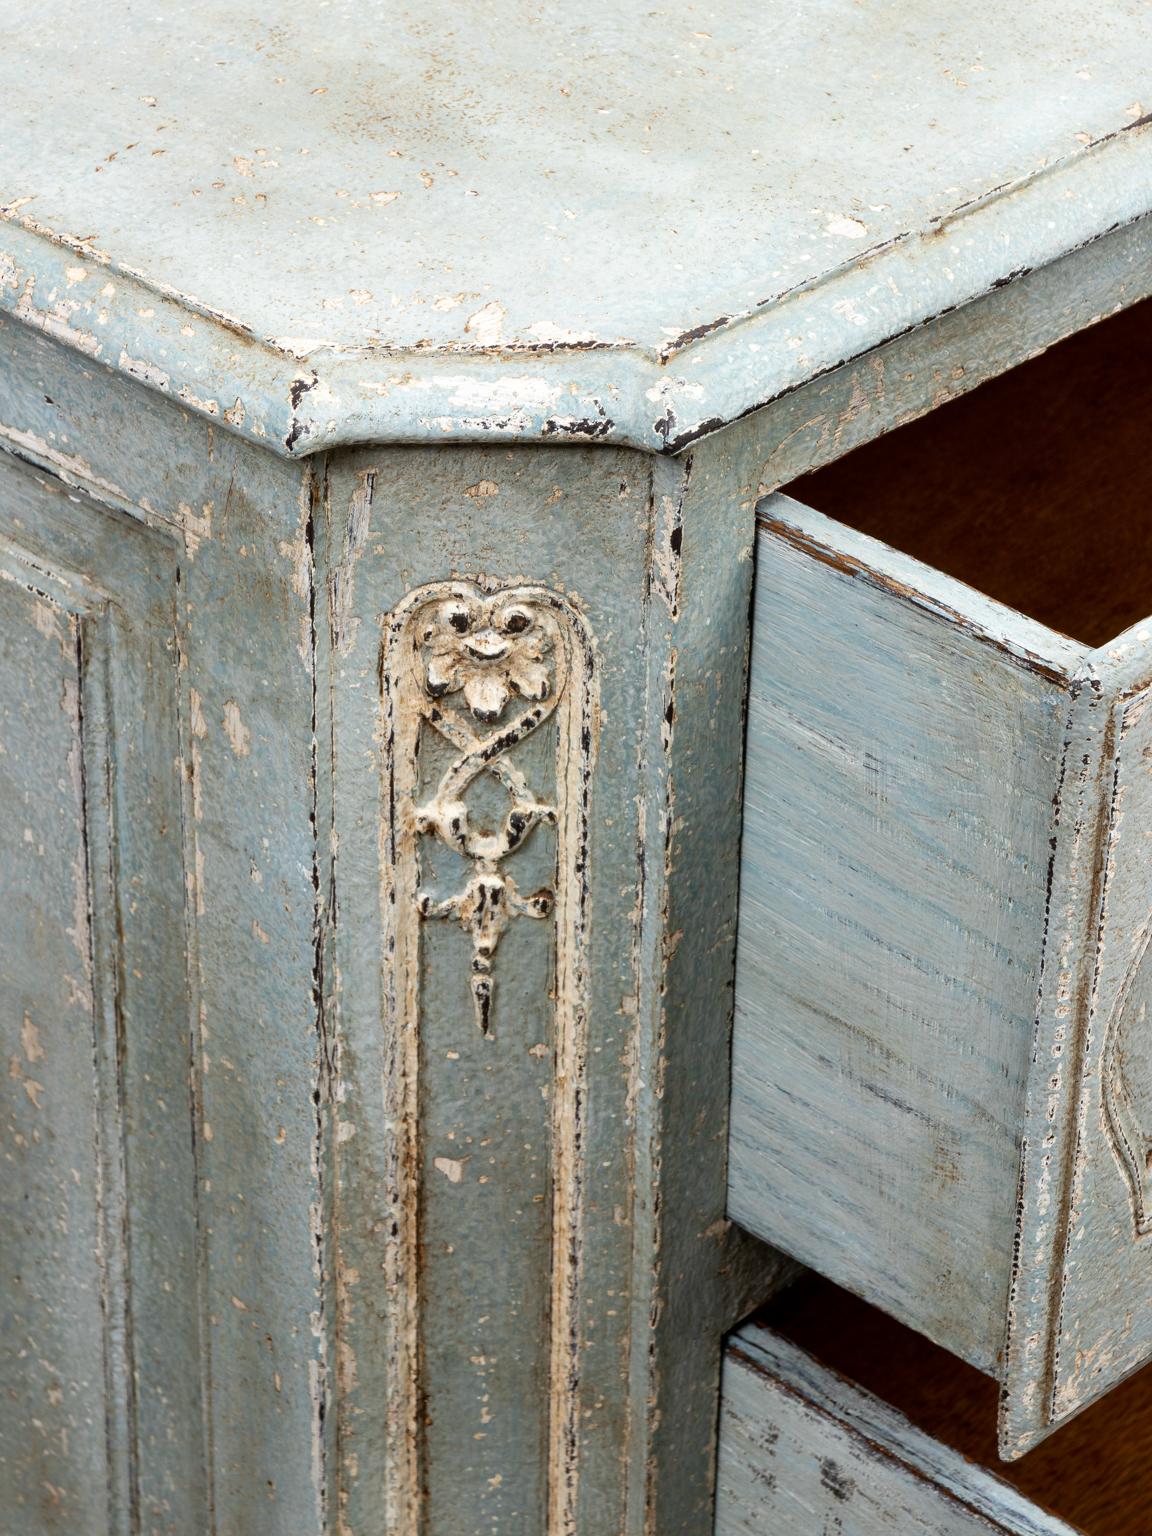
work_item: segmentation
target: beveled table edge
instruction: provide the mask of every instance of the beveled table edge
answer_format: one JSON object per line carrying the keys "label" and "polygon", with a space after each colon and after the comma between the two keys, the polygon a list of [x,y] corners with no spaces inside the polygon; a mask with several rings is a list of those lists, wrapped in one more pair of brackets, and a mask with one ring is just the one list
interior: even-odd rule
{"label": "beveled table edge", "polygon": [[1028,176],[855,257],[826,278],[799,288],[753,314],[701,327],[672,354],[613,347],[399,351],[382,347],[290,352],[253,333],[241,318],[215,312],[23,216],[19,206],[0,207],[0,307],[105,366],[123,373],[287,458],[362,443],[608,443],[670,454],[894,339],[1083,247],[1152,211],[1152,117],[1145,116]]}

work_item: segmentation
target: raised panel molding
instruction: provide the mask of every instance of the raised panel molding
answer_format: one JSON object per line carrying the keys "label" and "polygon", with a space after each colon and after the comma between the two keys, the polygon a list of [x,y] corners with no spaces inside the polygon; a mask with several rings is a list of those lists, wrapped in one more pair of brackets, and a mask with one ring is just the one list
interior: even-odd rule
{"label": "raised panel molding", "polygon": [[174,547],[170,540],[0,455],[0,778],[6,810],[0,852],[0,1020],[6,1063],[2,1137],[7,1171],[2,1190],[6,1362],[0,1374],[8,1404],[0,1423],[0,1502],[14,1531],[62,1529],[84,1536],[204,1530],[195,1200],[191,1145],[174,631]]}
{"label": "raised panel molding", "polygon": [[[551,1388],[547,1422],[550,1531],[572,1528],[580,1407],[579,1297],[587,1053],[586,947],[590,888],[588,822],[597,725],[593,639],[581,614],[562,594],[535,585],[502,586],[474,578],[419,586],[388,614],[383,627],[382,693],[385,796],[382,923],[386,973],[385,1113],[402,1127],[389,1201],[403,1216],[387,1252],[386,1283],[405,1313],[388,1424],[387,1465],[395,1531],[419,1529],[423,1454],[421,1341],[423,1180],[460,1185],[475,1154],[473,1136],[458,1148],[435,1141],[435,1111],[422,1115],[420,1084],[421,971],[439,966],[466,967],[486,1069],[507,1070],[507,1056],[528,1050],[552,1067],[553,1082],[521,1129],[550,1150],[551,1173],[531,1195],[551,1236],[545,1327]],[[524,917],[547,924],[551,1019],[538,1040],[522,1038],[523,1016],[508,1008],[501,1028],[497,949],[508,927]],[[456,946],[421,943],[422,928],[438,919],[459,925],[471,945],[467,956]],[[523,894],[514,877],[528,844],[540,844],[530,892]],[[490,786],[497,792],[486,813],[478,792]],[[459,1061],[467,1041],[445,1055]]]}
{"label": "raised panel molding", "polygon": [[332,1061],[333,1125],[327,1156],[338,1363],[326,1461],[345,1536],[705,1536],[710,1526],[720,1339],[751,1298],[772,1288],[780,1263],[737,1235],[724,1217],[728,1069],[752,472],[729,447],[664,466],[627,451],[367,450],[331,463],[316,568],[328,598],[317,668],[321,832],[326,834],[325,1020]]}

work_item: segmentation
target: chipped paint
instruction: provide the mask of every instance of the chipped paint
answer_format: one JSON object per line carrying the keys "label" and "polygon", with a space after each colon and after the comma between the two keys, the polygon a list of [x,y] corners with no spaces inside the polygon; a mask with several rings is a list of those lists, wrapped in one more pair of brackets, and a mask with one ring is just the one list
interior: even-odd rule
{"label": "chipped paint", "polygon": [[[598,194],[553,208],[558,167],[540,158],[537,142],[571,145],[528,131],[517,141],[518,195],[534,205],[527,222],[506,219],[492,179],[508,161],[505,152],[480,155],[470,174],[442,166],[444,146],[397,159],[395,186],[361,185],[330,161],[335,141],[360,158],[349,108],[335,92],[307,98],[318,141],[289,196],[278,158],[243,138],[195,195],[165,199],[164,241],[157,242],[137,160],[117,149],[113,175],[72,174],[53,218],[37,213],[51,193],[9,195],[0,213],[0,301],[31,324],[283,453],[300,455],[362,440],[531,440],[588,421],[608,440],[669,453],[956,305],[979,297],[1149,212],[1148,119],[1137,94],[1143,41],[1118,28],[1094,34],[1098,68],[1085,80],[1064,66],[1058,26],[1003,49],[1011,78],[983,79],[984,112],[974,132],[950,71],[924,64],[915,33],[897,40],[924,75],[926,95],[910,119],[877,111],[873,93],[845,87],[841,115],[809,122],[802,97],[760,131],[756,111],[716,142],[693,131],[686,143],[710,197],[685,205],[675,178],[659,178],[634,205]],[[331,280],[282,282],[243,256],[254,229],[265,247],[324,251],[298,271],[331,273]],[[872,138],[884,185],[864,186],[852,156],[813,157],[806,146],[834,131]],[[174,143],[195,109],[191,45],[171,61],[166,127]],[[59,145],[50,137],[25,144],[24,174],[52,187]],[[505,99],[486,111],[470,96],[455,130],[467,142],[513,110]],[[728,69],[759,79],[748,28],[732,15]],[[272,53],[232,61],[260,83],[234,99],[277,101],[282,88],[263,76]],[[96,234],[107,198],[123,198],[124,249]],[[295,410],[291,387],[301,365],[323,384],[325,397]],[[515,383],[529,358],[550,399],[533,407]],[[666,67],[660,50],[646,57],[634,88],[652,92]],[[151,38],[157,58],[179,47],[180,21]],[[963,18],[937,44],[967,58]],[[852,17],[853,46],[867,57],[876,40]],[[518,228],[542,243],[542,259],[525,263]],[[752,217],[766,183],[775,188],[771,220]],[[651,140],[642,134],[630,166],[643,180]],[[23,70],[2,98],[12,111],[29,85]],[[233,211],[200,234],[218,193]],[[434,282],[411,253],[441,250]],[[604,125],[615,136],[633,133],[633,113]],[[1004,12],[997,26],[1015,37],[1024,21]],[[155,134],[157,110],[134,107],[150,119],[132,132]],[[1018,102],[1039,99],[1046,111],[1021,115]],[[162,185],[170,158],[148,158]],[[124,72],[123,56],[109,56],[108,78]],[[94,32],[89,49],[98,58],[109,40]],[[719,89],[708,67],[701,89]],[[666,408],[649,412],[654,389]],[[386,241],[371,226],[389,220]],[[364,283],[366,249],[375,275]]]}

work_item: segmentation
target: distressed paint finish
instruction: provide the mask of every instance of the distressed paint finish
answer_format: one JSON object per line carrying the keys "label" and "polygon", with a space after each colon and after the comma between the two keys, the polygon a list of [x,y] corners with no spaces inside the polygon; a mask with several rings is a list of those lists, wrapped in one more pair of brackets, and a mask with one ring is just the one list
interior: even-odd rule
{"label": "distressed paint finish", "polygon": [[762,503],[755,607],[733,1095],[732,1217],[879,1304],[986,1371],[996,1371],[1003,1344],[1021,1124],[1045,919],[1053,804],[1068,711],[1067,681],[1084,649],[780,495]]}
{"label": "distressed paint finish", "polygon": [[197,1251],[183,975],[184,936],[178,777],[172,754],[176,715],[174,543],[0,456],[0,564],[5,690],[0,758],[6,803],[2,959],[4,1055],[6,1059],[4,1328],[11,1349],[0,1455],[0,1487],[10,1522],[28,1531],[183,1532],[206,1521],[206,1484],[200,1418],[199,1327],[195,1305]]}
{"label": "distressed paint finish", "polygon": [[879,1304],[1004,1382],[1002,1453],[1013,1458],[1151,1357],[1146,1205],[1152,1124],[1147,1072],[1148,949],[1152,891],[1148,878],[1150,625],[1140,625],[1094,652],[780,495],[762,502],[755,612],[734,1056],[730,1213],[745,1226]]}
{"label": "distressed paint finish", "polygon": [[[109,636],[110,672],[133,678],[106,727],[95,697],[63,729],[110,745],[107,801],[54,799],[70,838],[117,849],[103,887],[90,867],[93,961],[123,977],[118,1021],[91,1009],[98,1071],[69,1080],[68,1123],[108,1127],[100,1178],[123,1193],[125,1226],[105,1233],[92,1184],[73,1198],[105,1249],[111,1288],[133,1302],[101,1387],[114,1421],[110,1485],[86,1478],[77,1529],[317,1536],[491,1531],[670,1536],[709,1529],[720,1335],[785,1269],[725,1217],[728,1060],[753,497],[1147,291],[1147,33],[1125,0],[1084,15],[1066,0],[978,19],[934,0],[913,29],[894,3],[875,15],[829,0],[800,27],[771,27],[750,0],[702,25],[596,3],[577,20],[515,6],[499,36],[470,13],[393,5],[369,24],[339,0],[321,32],[301,0],[269,22],[249,9],[156,17],[132,3],[115,25],[67,0],[49,0],[0,51],[0,441],[56,478],[13,537],[19,549],[67,525],[65,569],[101,587],[93,609],[58,605],[70,632]],[[489,830],[529,785],[538,825],[498,855],[453,851],[454,751],[476,751],[483,720],[423,733],[407,756],[389,750],[389,720],[411,733],[415,672],[402,681],[386,639],[414,592],[448,582],[479,602],[524,591],[560,604],[583,657],[538,723],[461,792]],[[1142,1078],[1124,1065],[1141,1026],[1139,954],[1100,981],[1100,1102],[1071,1084],[1086,1172],[1116,1219],[1091,1234],[1112,1289],[1071,1304],[1058,1326],[1089,1346],[1074,1371],[1052,1349],[1048,1232],[1030,1237],[1013,1292],[1010,1408],[1050,1390],[1066,1406],[1094,1387],[1094,1338],[1142,1260],[1132,1143],[1144,1135]],[[149,668],[113,625],[121,566],[101,563],[110,527],[166,594],[167,616],[122,599],[164,657]],[[966,1143],[957,1162],[975,1188],[1002,1153],[1023,1079],[1009,1070],[993,1091],[997,1144]],[[13,1092],[27,1120],[42,1040],[19,1019]],[[919,81],[916,107],[887,113],[860,60]],[[28,133],[29,105],[64,96],[84,106],[56,131]],[[146,867],[165,900],[113,902],[126,870]],[[506,925],[486,905],[512,878],[522,904]],[[1083,917],[1082,872],[1069,867],[1069,923]],[[971,1211],[959,1230],[1001,1233],[1005,1219]],[[1009,1276],[993,1262],[974,1279],[981,1299]],[[394,794],[415,842],[392,848]],[[1000,648],[1017,627],[980,608]],[[962,1326],[992,1356],[984,1313]],[[1107,899],[1139,905],[1135,875]],[[184,904],[173,897],[177,823]],[[1022,738],[1045,711],[1028,696]],[[943,1084],[944,1117],[967,1111]]]}
{"label": "distressed paint finish", "polygon": [[[783,1273],[780,1264],[724,1221],[728,1033],[735,910],[735,867],[756,431],[741,428],[729,447],[662,468],[643,456],[564,451],[519,457],[383,454],[376,503],[396,510],[363,559],[365,501],[353,502],[316,596],[311,549],[347,464],[302,474],[91,363],[79,369],[61,342],[5,321],[0,430],[6,444],[95,496],[124,529],[152,529],[175,550],[171,660],[180,708],[161,755],[181,767],[185,937],[165,962],[183,969],[193,1115],[186,1146],[198,1176],[179,1200],[173,1180],[139,1202],[146,1221],[159,1204],[193,1228],[198,1276],[157,1295],[198,1332],[198,1368],[182,1367],[180,1429],[169,1438],[203,1475],[216,1528],[253,1536],[378,1528],[386,1485],[391,1302],[378,1265],[385,1167],[372,1159],[382,1138],[384,1015],[374,1004],[380,964],[382,618],[414,584],[383,539],[476,539],[420,576],[491,571],[492,543],[511,505],[536,543],[535,569],[518,560],[500,584],[532,578],[583,614],[613,696],[601,695],[592,868],[599,882],[591,1021],[579,1312],[579,1477],[573,1483],[577,1528],[704,1530],[709,1519],[719,1335]],[[505,1510],[552,1498],[554,1528],[567,1518],[548,1482],[552,1363],[550,1242],[555,1078],[547,972],[552,924],[524,921],[503,936],[495,959],[492,1040],[478,1030],[469,979],[472,939],[455,923],[427,923],[433,953],[449,962],[431,990],[438,1012],[420,1012],[423,1049],[459,1055],[455,1077],[424,1072],[425,1134],[444,1139],[475,1112],[467,1094],[491,1093],[491,1053],[517,1038],[500,1013],[540,1026],[494,1093],[512,1154],[531,1140],[542,1158],[521,1154],[521,1218],[504,1232],[491,1225],[461,1271],[466,1291],[505,1276],[533,1324],[505,1332],[491,1371],[507,1453]],[[476,1362],[461,1363],[461,1292],[433,1267],[421,1362],[472,1435]],[[466,1180],[484,1169],[450,1153],[427,1187],[427,1217],[454,1246]],[[459,1499],[481,1496],[447,1421],[420,1430],[451,1444],[445,1483],[430,1495],[453,1531]],[[333,670],[335,656],[362,619],[367,681]],[[543,796],[555,743],[539,733],[522,743]],[[514,856],[536,861],[544,885],[552,845],[543,837]],[[580,589],[604,570],[617,585],[597,602]],[[312,652],[320,644],[325,685],[313,699]],[[330,843],[334,799],[344,820],[342,843]],[[427,522],[401,521],[427,498]],[[624,726],[603,742],[606,710]],[[171,1495],[196,1496],[191,1472]],[[158,1393],[159,1366],[140,1396]]]}
{"label": "distressed paint finish", "polygon": [[896,1412],[765,1329],[749,1325],[733,1336],[725,1356],[721,1417],[716,1536],[795,1536],[801,1532],[835,1532],[837,1536],[966,1536],[1076,1536],[1071,1526],[1037,1508],[1012,1488],[921,1432]]}
{"label": "distressed paint finish", "polygon": [[1059,341],[1152,294],[1152,221],[1145,217],[1043,267],[1022,274],[970,303],[945,311],[929,325],[914,328],[775,401],[758,413],[763,462],[760,490],[763,495],[952,400]]}
{"label": "distressed paint finish", "polygon": [[1059,815],[1068,848],[1058,849],[1035,1049],[1037,1061],[1025,1125],[1019,1248],[1012,1294],[1002,1440],[1004,1455],[1018,1456],[1050,1430],[1152,1357],[1148,1239],[1144,1200],[1148,1174],[1147,1019],[1148,985],[1144,960],[1152,903],[1147,847],[1152,809],[1149,786],[1152,625],[1138,625],[1087,658],[1078,708],[1071,721]]}
{"label": "distressed paint finish", "polygon": [[[721,1190],[732,950],[734,869],[750,498],[726,459],[683,463],[654,480],[652,461],[630,452],[575,450],[545,453],[392,450],[335,460],[324,496],[330,511],[321,561],[330,607],[320,692],[331,715],[334,934],[331,1021],[340,1093],[335,1182],[341,1390],[337,1436],[341,1518],[348,1533],[706,1531],[709,1521],[717,1338],[741,1305]],[[565,676],[553,671],[555,714],[507,749],[535,797],[556,794],[555,811],[497,863],[521,891],[555,889],[555,910],[545,921],[513,920],[490,959],[491,995],[477,1020],[473,939],[457,920],[418,922],[422,880],[449,899],[470,877],[471,860],[428,832],[447,818],[425,795],[461,777],[428,708],[451,712],[462,764],[472,739],[504,742],[534,705],[532,677],[493,704],[486,673],[443,673],[458,689],[427,699],[428,646],[464,600],[475,608],[475,644],[497,651],[508,611],[555,614]],[[469,846],[508,827],[509,790],[489,773],[470,787]]]}
{"label": "distressed paint finish", "polygon": [[[323,1283],[323,1047],[316,994],[317,893],[314,872],[309,501],[301,468],[285,465],[95,365],[82,369],[60,343],[8,323],[0,381],[0,437],[12,448],[51,467],[54,505],[70,513],[65,569],[99,581],[104,550],[156,549],[157,569],[170,569],[164,666],[131,684],[120,706],[120,739],[154,733],[146,760],[135,750],[115,778],[124,835],[146,836],[154,775],[178,764],[181,802],[157,819],[182,846],[178,924],[166,944],[136,931],[148,906],[133,895],[121,902],[123,971],[130,987],[173,990],[141,1007],[139,1035],[153,1061],[126,1056],[125,1113],[129,1128],[141,1116],[153,1143],[128,1188],[129,1217],[145,1234],[132,1254],[191,1241],[193,1273],[164,1272],[140,1283],[133,1332],[144,1473],[138,1526],[127,1513],[114,1532],[223,1531],[262,1536],[323,1531],[327,1336]],[[20,543],[47,538],[48,514],[26,511]],[[155,849],[141,845],[153,905],[162,893]],[[168,1173],[168,1159],[195,1159],[193,1178]],[[152,700],[166,688],[179,699],[174,711]],[[179,1049],[179,1061],[160,1070],[164,1049]],[[63,485],[57,474],[88,490],[94,502]],[[130,619],[140,604],[128,592],[122,601]],[[84,1496],[103,1498],[103,1484],[91,1483]]]}
{"label": "distressed paint finish", "polygon": [[[374,440],[610,441],[656,452],[674,450],[930,319],[1150,211],[1149,129],[1144,116],[1152,37],[1136,0],[1035,0],[1026,7],[957,8],[950,0],[921,0],[913,24],[900,0],[885,0],[866,14],[848,0],[816,0],[788,22],[752,0],[734,0],[717,14],[652,13],[640,0],[589,0],[577,21],[556,1],[507,0],[498,26],[445,0],[383,4],[369,17],[351,0],[331,0],[320,28],[308,0],[286,0],[270,18],[249,1],[163,15],[133,0],[112,25],[78,0],[45,0],[0,49],[0,302],[28,322],[241,432],[293,453]],[[39,131],[41,103],[69,100],[75,118],[50,134]]]}

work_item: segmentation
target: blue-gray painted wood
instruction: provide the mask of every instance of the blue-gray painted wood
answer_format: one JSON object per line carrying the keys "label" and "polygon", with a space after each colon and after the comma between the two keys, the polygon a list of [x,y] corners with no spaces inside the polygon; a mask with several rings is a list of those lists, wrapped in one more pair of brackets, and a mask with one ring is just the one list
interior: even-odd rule
{"label": "blue-gray painted wood", "polygon": [[[80,370],[68,348],[25,328],[11,325],[2,335],[7,368],[0,370],[0,419],[6,444],[88,490],[91,500],[52,478],[54,505],[72,510],[66,568],[96,582],[105,548],[169,550],[164,663],[130,684],[118,707],[120,738],[149,745],[147,762],[133,751],[115,778],[124,835],[144,839],[153,816],[176,846],[179,922],[166,945],[139,930],[161,897],[159,853],[145,843],[133,855],[149,876],[121,900],[123,974],[138,993],[175,973],[175,997],[140,1009],[144,1058],[129,1052],[124,1061],[130,1209],[144,1235],[129,1251],[140,1258],[192,1224],[193,1274],[161,1273],[136,1291],[155,1324],[133,1323],[142,1460],[140,1514],[125,1513],[114,1533],[228,1531],[256,1536],[324,1530],[328,1330],[323,1286],[325,1229],[320,1152],[324,1071],[316,994],[309,502],[303,474],[96,365]],[[137,1118],[165,1151],[140,1154],[132,1191],[131,1138]],[[179,773],[179,791],[166,810],[151,781],[160,770]],[[24,513],[20,541],[46,538],[47,516]],[[193,1176],[170,1176],[165,1161],[178,1156],[196,1162]],[[120,1439],[112,1452],[124,1474],[128,1449]],[[105,1490],[93,1481],[83,1495],[96,1504]],[[123,601],[130,618],[141,605],[129,591]],[[160,1073],[167,1039],[178,1054]]]}
{"label": "blue-gray painted wood", "polygon": [[[200,1496],[213,1515],[170,1517],[177,1529],[271,1536],[380,1530],[386,1489],[380,1413],[388,1392],[390,1298],[378,1267],[385,1172],[373,1151],[388,1134],[379,1057],[388,1019],[368,1006],[381,961],[377,845],[382,829],[378,669],[381,607],[417,582],[398,561],[425,550],[424,578],[488,566],[505,518],[525,536],[509,545],[509,580],[532,574],[555,590],[569,581],[595,635],[601,710],[594,797],[591,1011],[579,1315],[578,1528],[706,1531],[710,1518],[720,1334],[770,1288],[781,1267],[724,1219],[728,1055],[749,557],[758,458],[753,428],[724,454],[709,447],[664,472],[638,454],[381,455],[372,521],[345,545],[337,489],[368,464],[336,463],[309,476],[93,364],[79,369],[64,344],[5,321],[0,434],[23,457],[51,466],[60,505],[80,507],[70,569],[87,571],[85,538],[101,516],[173,552],[166,672],[180,718],[151,709],[161,762],[179,768],[182,802],[165,823],[183,845],[183,924],[165,953],[181,998],[165,1012],[179,1042],[184,1120],[164,1130],[192,1168],[183,1187],[160,1168],[135,1205],[148,1230],[191,1224],[194,1271],[148,1302],[179,1310],[188,1347],[169,1359],[183,1390],[159,1405],[164,1373],[155,1359],[140,1375],[141,1434],[189,1464],[169,1477],[167,1510]],[[488,1148],[466,1156],[459,1184],[432,1164],[426,1210],[442,1248],[430,1256],[424,1360],[443,1415],[418,1433],[439,1449],[426,1529],[456,1532],[462,1511],[483,1519],[485,1503],[534,1534],[548,1471],[543,1452],[549,1231],[531,1195],[548,1194],[553,1064],[547,1050],[491,1085],[490,1110],[521,1139],[501,1145],[507,1225],[458,1220]],[[506,935],[497,960],[521,969],[522,992],[497,970],[494,1039],[479,1040],[463,973],[447,968],[424,1048],[444,1050],[444,1072],[426,1075],[427,1134],[446,1137],[485,1101],[470,1097],[518,1016],[549,1029],[548,954],[535,932]],[[478,1371],[465,1302],[486,1288],[496,1306],[490,1405],[473,1396]],[[360,617],[368,673],[353,672],[328,627]],[[535,1330],[507,1315],[536,1296]],[[313,590],[313,540],[319,540],[325,585]],[[456,1248],[466,1288],[455,1292],[448,1246]],[[315,699],[310,665],[317,645],[324,667]],[[147,1091],[134,1081],[124,1089],[131,1113]],[[534,1174],[523,1144],[535,1138],[543,1159]],[[462,1455],[451,1431],[465,1424],[472,1455]],[[448,1071],[475,1076],[459,1097]],[[446,961],[458,933],[438,931]],[[137,1531],[129,1510],[115,1535]],[[646,844],[665,851],[645,868]]]}
{"label": "blue-gray painted wood", "polygon": [[195,1174],[191,1147],[179,786],[176,757],[175,542],[0,456],[0,562],[6,685],[0,760],[5,778],[3,978],[7,1105],[3,1307],[9,1350],[0,1488],[14,1530],[185,1533],[208,1520],[201,1415]]}
{"label": "blue-gray painted wood", "polygon": [[1071,1526],[1043,1511],[989,1473],[922,1433],[895,1411],[822,1366],[793,1345],[762,1328],[749,1325],[733,1337],[726,1354],[722,1392],[716,1536],[797,1536],[801,1533],[834,1532],[840,1536],[988,1536],[1075,1536]]}
{"label": "blue-gray painted wood", "polygon": [[764,459],[760,480],[761,494],[767,494],[887,432],[945,404],[1066,337],[1152,294],[1152,219],[1143,218],[1037,270],[1024,273],[970,303],[940,314],[931,325],[918,327],[814,380],[759,412],[759,429]]}
{"label": "blue-gray painted wood", "polygon": [[[350,1531],[441,1534],[709,1530],[719,1331],[735,1318],[732,1233],[722,1211],[729,1024],[751,483],[733,484],[738,458],[705,455],[654,477],[652,461],[631,452],[577,449],[525,455],[467,450],[371,452],[332,461],[319,557],[326,594],[317,735],[331,753],[330,881],[335,914],[328,1024],[340,1090],[333,1156],[340,1384],[334,1489]],[[456,923],[425,923],[416,934],[406,860],[445,898],[465,879],[464,861],[409,838],[398,730],[387,703],[412,640],[394,616],[432,583],[454,582],[464,591],[553,591],[573,607],[588,635],[595,700],[588,751],[559,770],[586,774],[591,827],[580,870],[586,982],[580,991],[564,947],[564,868],[555,832],[543,826],[506,863],[522,890],[555,888],[557,919],[513,924],[493,957],[489,1032],[478,1027],[470,989],[471,945]],[[558,735],[541,731],[513,757],[537,795],[556,789]],[[421,728],[417,795],[427,798],[451,757],[435,729]],[[473,815],[499,825],[508,797],[480,786],[467,794]],[[569,1006],[581,1013],[584,1045],[569,1051],[561,1019]]]}
{"label": "blue-gray painted wood", "polygon": [[[645,0],[589,0],[576,23],[558,2],[505,4],[500,27],[445,0],[362,6],[331,0],[320,23],[310,0],[283,0],[272,17],[251,2],[164,14],[131,0],[109,20],[76,0],[44,0],[0,49],[0,302],[88,353],[250,436],[292,453],[369,440],[604,440],[667,452],[928,320],[1149,211],[1151,135],[1143,118],[1152,44],[1142,11],[1127,0],[1035,0],[1026,9],[924,0],[912,24],[899,0],[865,12],[847,0],[812,0],[786,15],[740,0],[709,16],[651,15]],[[42,131],[43,103],[56,101],[51,132]]]}
{"label": "blue-gray painted wood", "polygon": [[1051,1429],[1152,1358],[1149,1198],[1150,1136],[1147,1017],[1149,1002],[1147,951],[1152,903],[1147,844],[1152,817],[1149,783],[1152,624],[1139,624],[1087,658],[1071,728],[1059,805],[1061,832],[1054,865],[1050,926],[1025,1125],[1018,1251],[1011,1298],[1002,1439],[1004,1455],[1020,1455]]}
{"label": "blue-gray painted wood", "polygon": [[[121,979],[118,1020],[92,1006],[97,1072],[68,1107],[111,1127],[100,1179],[123,1200],[128,1233],[104,1236],[106,1282],[125,1318],[95,1413],[110,1419],[111,1491],[87,1478],[79,1527],[269,1536],[373,1536],[405,1513],[388,1491],[390,1444],[435,1468],[422,1499],[429,1536],[463,1521],[531,1530],[545,1501],[553,1531],[690,1532],[708,1527],[719,1336],[779,1268],[724,1216],[727,1052],[752,508],[758,488],[818,463],[1142,293],[1149,133],[1135,102],[1146,43],[1119,2],[1086,23],[1064,0],[1044,0],[1046,26],[997,12],[1000,64],[953,83],[971,51],[971,18],[941,17],[932,54],[901,22],[885,34],[884,59],[926,72],[921,121],[878,115],[858,61],[876,33],[847,5],[769,37],[756,6],[638,49],[616,6],[547,32],[563,131],[548,132],[536,101],[539,22],[508,28],[513,52],[427,113],[428,76],[489,45],[472,18],[393,9],[391,28],[288,4],[276,23],[234,8],[210,49],[201,22],[128,8],[116,22],[53,0],[0,55],[0,440],[50,473],[57,514],[30,513],[14,544],[70,528],[60,568],[128,597],[83,631],[109,688],[86,699],[81,733],[97,750],[78,836],[109,852],[104,886],[90,869],[94,966]],[[587,1010],[586,1133],[576,1144],[551,1106],[573,1091],[544,1048],[492,1079],[509,1011],[548,1033],[556,994],[583,1032],[545,928],[510,930],[501,943],[492,1039],[475,1039],[468,943],[447,924],[426,940],[418,1139],[456,1144],[481,1104],[504,1134],[500,1146],[420,1167],[416,1210],[428,1240],[420,1311],[388,1289],[396,1086],[379,972],[389,933],[382,888],[381,620],[412,589],[456,575],[539,584],[589,625],[602,714],[593,778]],[[557,1369],[555,1190],[578,1154],[579,1260],[565,1339],[578,1393]],[[396,1327],[402,1308],[439,1417],[390,1422]],[[743,107],[715,134],[677,102],[683,46],[711,100]],[[766,69],[807,83],[836,54],[844,114],[829,118],[826,88],[762,95]],[[493,1358],[470,1347],[469,1318],[491,1296],[500,1332]],[[671,148],[713,196],[689,211],[666,165]],[[42,130],[40,103],[65,94],[84,135]],[[542,836],[515,857],[544,880],[560,845]],[[383,36],[393,79],[385,127],[374,109]],[[560,727],[525,747],[525,769],[543,775]],[[462,1193],[482,1191],[499,1220],[459,1219]],[[105,561],[111,527],[148,578]],[[806,153],[830,121],[851,155]],[[1065,55],[1071,34],[1097,67],[1077,72]],[[550,1385],[569,1397],[565,1421],[545,1404]],[[369,466],[380,471],[369,496],[350,489]],[[996,1155],[965,1145],[966,1169]],[[164,616],[138,594],[164,590]],[[502,440],[538,445],[505,459]]]}
{"label": "blue-gray painted wood", "polygon": [[1142,623],[1095,652],[779,495],[762,503],[756,587],[734,1052],[730,1213],[751,1230],[875,1302],[1004,1382],[1001,1451],[1013,1458],[1152,1356],[1152,1335],[1145,1324],[1152,1126],[1145,1060],[1148,923],[1147,693],[1152,665],[1152,626]]}
{"label": "blue-gray painted wood", "polygon": [[1054,795],[1063,745],[1069,680],[1084,649],[780,495],[762,504],[758,547],[743,851],[730,1199],[732,1217],[989,1371],[997,1370],[1003,1343],[1025,1085],[1043,943]]}

